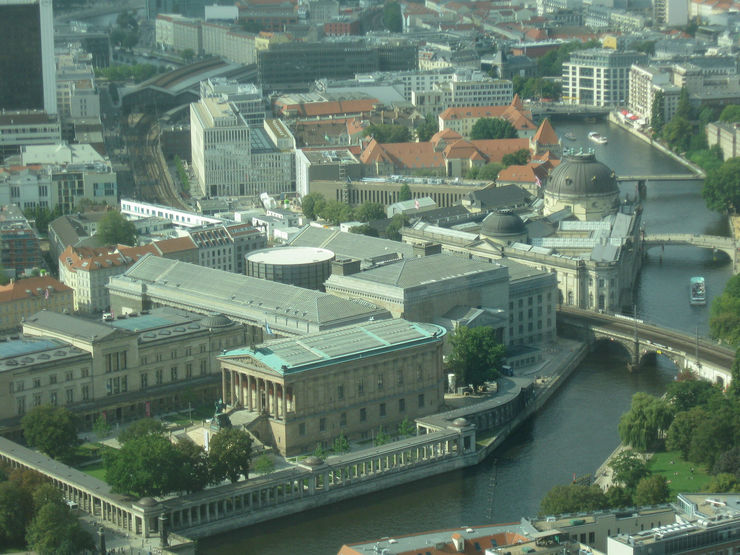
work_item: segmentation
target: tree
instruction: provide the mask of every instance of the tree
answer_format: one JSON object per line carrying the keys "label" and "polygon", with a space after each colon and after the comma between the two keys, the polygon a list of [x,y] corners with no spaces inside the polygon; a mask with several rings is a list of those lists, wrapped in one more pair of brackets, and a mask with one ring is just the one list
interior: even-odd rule
{"label": "tree", "polygon": [[663,127],[663,137],[665,140],[674,151],[684,152],[689,149],[691,138],[693,131],[693,126],[687,118],[680,116],[677,114]]}
{"label": "tree", "polygon": [[152,418],[143,418],[132,423],[124,429],[120,431],[117,438],[120,444],[124,444],[132,440],[151,435],[163,435],[166,430],[164,424],[161,422]]}
{"label": "tree", "polygon": [[29,491],[13,481],[0,482],[0,545],[7,546],[23,546],[24,531],[31,519],[33,512],[32,500]]}
{"label": "tree", "polygon": [[707,207],[711,210],[723,213],[729,209],[736,211],[740,208],[740,158],[736,157],[727,160],[716,170],[708,172],[702,191],[702,195],[706,203]]}
{"label": "tree", "polygon": [[385,233],[386,238],[391,240],[400,241],[402,237],[400,232],[401,228],[407,224],[407,218],[402,214],[395,214],[386,228]]}
{"label": "tree", "polygon": [[608,508],[608,503],[607,498],[603,491],[596,485],[589,486],[574,484],[560,485],[554,487],[545,495],[540,504],[540,515],[553,515],[576,512],[588,512]]}
{"label": "tree", "polygon": [[319,214],[322,218],[334,225],[338,225],[344,222],[351,221],[353,218],[353,211],[351,205],[334,200],[329,200],[322,208]]}
{"label": "tree", "polygon": [[496,379],[499,375],[499,370],[504,354],[504,347],[497,338],[495,330],[489,327],[481,327],[469,328],[465,326],[458,326],[450,338],[451,352],[448,358],[448,366],[455,374],[459,383],[470,384],[477,386],[482,384],[486,381]]}
{"label": "tree", "polygon": [[609,508],[621,508],[628,507],[633,505],[632,496],[626,488],[612,485],[606,492],[606,496]]}
{"label": "tree", "polygon": [[427,114],[423,122],[417,126],[416,131],[417,137],[420,142],[428,142],[432,137],[439,130],[438,121],[434,114]]}
{"label": "tree", "polygon": [[477,175],[477,179],[488,180],[493,181],[497,179],[498,175],[503,168],[504,170],[504,165],[496,162],[492,162],[480,167]]}
{"label": "tree", "polygon": [[416,435],[416,425],[412,422],[406,417],[399,423],[398,430],[398,436],[402,438]]}
{"label": "tree", "polygon": [[689,94],[687,89],[684,85],[680,92],[679,98],[676,110],[674,117],[679,117],[688,120],[692,119],[692,110],[689,98]]}
{"label": "tree", "polygon": [[33,505],[35,510],[38,511],[43,506],[48,503],[64,503],[64,498],[62,492],[56,487],[50,483],[45,483],[38,486],[32,493]]}
{"label": "tree", "polygon": [[735,104],[725,106],[720,115],[719,118],[720,121],[729,122],[731,123],[740,122],[740,105],[733,105]]}
{"label": "tree", "polygon": [[136,245],[136,229],[133,223],[125,219],[123,215],[117,210],[109,210],[99,221],[96,234],[102,242],[108,245],[112,245],[121,244],[131,246]]}
{"label": "tree", "polygon": [[[706,172],[719,169],[723,162],[723,155],[721,147],[717,144],[707,149],[703,149],[689,152],[688,157],[690,160],[699,166]],[[694,136],[702,137],[706,142],[706,135],[702,134],[698,134]]]}
{"label": "tree", "polygon": [[402,18],[401,7],[399,3],[394,1],[391,1],[386,3],[383,9],[383,24],[384,28],[392,32],[402,32]]}
{"label": "tree", "polygon": [[507,154],[502,157],[502,164],[506,167],[513,165],[525,165],[529,160],[531,152],[527,149],[520,149],[515,152]]}
{"label": "tree", "polygon": [[517,130],[508,120],[501,118],[481,118],[476,121],[471,130],[470,136],[472,140],[491,139],[496,139],[517,138]]}
{"label": "tree", "polygon": [[405,183],[401,185],[399,192],[398,201],[401,202],[409,200],[412,198],[412,193],[408,184]]}
{"label": "tree", "polygon": [[634,496],[634,503],[639,506],[660,504],[667,502],[670,496],[670,490],[666,478],[662,475],[657,474],[642,478],[636,488]]}
{"label": "tree", "polygon": [[98,440],[104,439],[111,432],[111,427],[105,417],[101,414],[93,423],[93,430]]}
{"label": "tree", "polygon": [[271,473],[275,469],[275,464],[273,459],[268,453],[264,453],[255,460],[254,467],[254,471],[259,474],[267,474]]}
{"label": "tree", "polygon": [[705,380],[696,379],[694,375],[693,379],[687,379],[679,381],[674,381],[669,384],[667,388],[666,397],[673,407],[676,412],[687,411],[696,406],[707,404],[706,403],[713,392],[713,387],[712,383]]}
{"label": "tree", "polygon": [[218,483],[227,478],[233,483],[237,483],[241,474],[248,477],[252,451],[252,440],[249,434],[244,430],[232,427],[223,429],[213,436],[210,443],[209,461],[212,483]]}
{"label": "tree", "polygon": [[628,491],[634,491],[640,480],[650,474],[645,463],[640,455],[633,450],[627,449],[619,453],[609,464],[614,473],[614,481],[623,484]]}
{"label": "tree", "polygon": [[663,92],[659,90],[655,93],[651,108],[651,124],[654,134],[661,135],[665,124],[665,97]]}
{"label": "tree", "polygon": [[673,412],[667,402],[646,393],[639,392],[633,395],[630,410],[622,415],[618,427],[621,440],[636,449],[642,451],[656,448],[659,440],[670,425],[673,417]]}
{"label": "tree", "polygon": [[95,549],[95,543],[92,536],[82,528],[81,524],[64,503],[60,501],[47,503],[40,508],[27,530],[26,537],[29,548],[40,554],[73,555]]}
{"label": "tree", "polygon": [[106,481],[111,485],[114,492],[141,496],[156,496],[179,490],[181,483],[180,476],[181,462],[177,449],[167,438],[156,434],[149,434],[128,440],[118,451],[111,449],[105,451],[103,457],[106,474]]}
{"label": "tree", "polygon": [[326,203],[324,196],[319,193],[310,193],[302,197],[301,202],[303,215],[311,220],[316,219]]}
{"label": "tree", "polygon": [[645,53],[652,56],[655,52],[655,47],[656,41],[652,40],[646,40],[644,41],[640,41],[632,44],[631,49],[636,51]]}
{"label": "tree", "polygon": [[677,450],[681,453],[682,458],[688,459],[693,439],[697,428],[708,416],[707,412],[701,407],[694,407],[689,410],[680,412],[676,414],[668,430],[666,440],[666,448],[672,451]]}
{"label": "tree", "polygon": [[360,234],[372,237],[378,237],[379,235],[378,231],[373,227],[366,224],[362,224],[364,225],[354,226],[349,229],[350,233]]}
{"label": "tree", "polygon": [[740,492],[740,484],[738,483],[738,479],[736,475],[729,473],[721,473],[714,476],[706,488],[708,492],[719,493]]}
{"label": "tree", "polygon": [[721,454],[717,459],[712,469],[712,473],[715,474],[729,473],[740,477],[740,447],[733,447],[733,448]]}
{"label": "tree", "polygon": [[337,454],[345,453],[350,451],[350,445],[348,440],[342,431],[340,434],[334,441],[332,447],[332,451]]}
{"label": "tree", "polygon": [[372,443],[376,446],[381,446],[386,444],[391,441],[391,436],[385,432],[382,425],[380,425]]}
{"label": "tree", "polygon": [[35,407],[23,417],[21,424],[24,436],[28,444],[39,449],[52,458],[64,460],[71,455],[78,442],[77,433],[77,423],[73,414],[66,407],[54,407],[45,405]]}
{"label": "tree", "polygon": [[193,60],[195,56],[195,52],[192,49],[188,48],[182,51],[182,57],[185,62],[189,63]]}
{"label": "tree", "polygon": [[209,482],[209,472],[208,457],[203,447],[197,444],[188,438],[178,440],[175,446],[178,456],[178,461],[180,465],[178,472],[179,483],[177,489],[191,493],[203,490]]}
{"label": "tree", "polygon": [[386,124],[372,124],[364,129],[363,134],[365,136],[372,136],[378,143],[403,143],[411,141],[411,134],[408,128],[402,125]]}
{"label": "tree", "polygon": [[708,417],[697,425],[691,443],[688,459],[693,462],[706,464],[710,469],[714,465],[718,457],[735,446],[735,438],[740,428],[738,424],[738,414],[735,406],[730,407],[726,406],[715,408],[711,404],[707,407]]}
{"label": "tree", "polygon": [[386,218],[386,214],[384,206],[382,204],[373,202],[365,202],[355,210],[355,217],[362,222],[369,222]]}

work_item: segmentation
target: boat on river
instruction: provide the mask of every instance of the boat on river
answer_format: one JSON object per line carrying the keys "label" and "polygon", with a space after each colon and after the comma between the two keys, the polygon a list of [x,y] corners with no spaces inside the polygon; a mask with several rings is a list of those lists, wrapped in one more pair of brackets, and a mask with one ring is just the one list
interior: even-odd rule
{"label": "boat on river", "polygon": [[598,144],[605,144],[608,142],[607,137],[600,134],[594,131],[592,131],[588,133],[588,138],[592,141]]}
{"label": "boat on river", "polygon": [[567,132],[564,134],[564,138],[571,141],[576,141],[577,139],[576,135],[572,132]]}
{"label": "boat on river", "polygon": [[704,277],[699,276],[690,278],[690,305],[706,305],[706,289]]}

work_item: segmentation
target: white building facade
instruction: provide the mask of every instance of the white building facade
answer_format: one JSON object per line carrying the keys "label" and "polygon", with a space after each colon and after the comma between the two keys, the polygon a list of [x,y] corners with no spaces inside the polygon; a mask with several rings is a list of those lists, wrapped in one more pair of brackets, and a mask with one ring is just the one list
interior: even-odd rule
{"label": "white building facade", "polygon": [[572,53],[569,61],[563,64],[563,91],[562,98],[565,103],[598,106],[626,106],[629,96],[629,79],[630,69],[633,64],[644,64],[647,60],[647,56],[643,53],[627,51],[617,51],[603,48],[585,50]]}

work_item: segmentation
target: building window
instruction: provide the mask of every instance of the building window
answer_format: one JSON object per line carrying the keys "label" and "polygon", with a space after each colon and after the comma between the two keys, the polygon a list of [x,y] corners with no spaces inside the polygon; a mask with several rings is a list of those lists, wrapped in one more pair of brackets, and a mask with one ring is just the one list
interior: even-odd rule
{"label": "building window", "polygon": [[402,413],[403,412],[405,412],[405,400],[406,399],[402,398],[398,400],[398,411]]}
{"label": "building window", "polygon": [[81,377],[84,378],[90,377],[89,376],[89,368],[82,368],[81,371]]}
{"label": "building window", "polygon": [[41,404],[41,394],[39,393],[37,393],[33,395],[33,405],[34,407],[42,405]]}
{"label": "building window", "polygon": [[205,360],[201,360],[200,363],[200,372],[201,376],[202,376],[206,375],[207,371],[207,361]]}
{"label": "building window", "polygon": [[72,389],[67,389],[65,392],[65,396],[66,404],[70,404],[73,403],[74,399],[74,390]]}
{"label": "building window", "polygon": [[191,346],[187,346],[185,350],[185,355],[187,356],[191,356],[192,354],[192,348]]}
{"label": "building window", "polygon": [[340,415],[340,426],[346,426],[347,424],[347,416],[346,412],[342,412]]}
{"label": "building window", "polygon": [[366,408],[361,408],[360,411],[360,421],[364,422],[367,418],[367,415]]}
{"label": "building window", "polygon": [[188,379],[192,378],[192,363],[187,363],[186,366],[186,378]]}
{"label": "building window", "polygon": [[420,366],[417,370],[417,381],[422,381],[423,379],[423,370]]}
{"label": "building window", "polygon": [[385,417],[386,415],[386,403],[380,403],[379,408],[379,413],[381,417]]}
{"label": "building window", "polygon": [[148,374],[146,373],[141,373],[140,376],[140,389],[146,389],[148,385]]}
{"label": "building window", "polygon": [[337,396],[338,400],[340,400],[344,399],[344,389],[343,385],[338,385],[337,388]]}
{"label": "building window", "polygon": [[65,381],[72,381],[73,377],[73,375],[72,371],[67,371],[65,374]]}
{"label": "building window", "polygon": [[19,416],[25,414],[25,397],[20,397],[16,399],[17,403],[17,413]]}
{"label": "building window", "polygon": [[126,351],[119,351],[121,352],[109,353],[105,355],[105,372],[108,373],[126,369],[127,367]]}
{"label": "building window", "polygon": [[364,382],[361,378],[360,380],[357,387],[358,395],[364,395]]}
{"label": "building window", "polygon": [[399,371],[397,378],[397,384],[399,385],[403,385],[404,383],[404,377],[402,369],[401,371]]}
{"label": "building window", "polygon": [[325,432],[326,430],[326,418],[322,417],[319,422],[319,431],[321,432]]}
{"label": "building window", "polygon": [[178,368],[176,367],[172,367],[171,370],[171,381],[177,381],[178,377]]}
{"label": "building window", "polygon": [[382,374],[378,374],[377,381],[377,388],[378,390],[382,390],[383,388],[383,376]]}
{"label": "building window", "polygon": [[52,406],[56,406],[57,404],[57,391],[56,393],[55,391],[50,393],[50,403]]}
{"label": "building window", "polygon": [[173,359],[177,358],[177,354],[176,350],[172,350],[171,353],[171,359]]}
{"label": "building window", "polygon": [[299,426],[299,435],[301,436],[305,436],[306,434],[306,424],[304,423],[300,423]]}
{"label": "building window", "polygon": [[[54,374],[53,374],[49,376],[49,383],[52,384],[56,384],[57,382],[57,376]],[[22,386],[21,388],[18,390],[22,390]]]}
{"label": "building window", "polygon": [[34,378],[33,381],[33,386],[34,388],[38,388],[41,386],[41,382],[40,378]]}
{"label": "building window", "polygon": [[159,369],[155,370],[155,381],[156,385],[161,385],[163,382],[163,371],[162,369]]}
{"label": "building window", "polygon": [[419,394],[418,397],[418,406],[419,408],[423,408],[425,404],[424,394]]}
{"label": "building window", "polygon": [[81,391],[82,395],[82,400],[84,401],[88,401],[89,399],[89,386],[87,385],[82,385]]}

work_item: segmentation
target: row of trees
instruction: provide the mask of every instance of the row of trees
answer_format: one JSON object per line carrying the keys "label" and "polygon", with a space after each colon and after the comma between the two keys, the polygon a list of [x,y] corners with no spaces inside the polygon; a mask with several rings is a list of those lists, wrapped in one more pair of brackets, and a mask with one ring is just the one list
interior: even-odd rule
{"label": "row of trees", "polygon": [[132,65],[122,64],[118,64],[103,68],[96,68],[96,76],[105,78],[111,81],[121,82],[126,81],[133,81],[137,83],[144,81],[159,73],[166,71],[164,66],[158,66],[151,64],[136,64]]}
{"label": "row of trees", "polygon": [[504,155],[501,162],[491,162],[482,166],[474,166],[467,171],[465,177],[469,179],[496,180],[500,171],[512,165],[524,165],[528,163],[531,152],[527,149],[520,149],[520,150]]}
{"label": "row of trees", "polygon": [[381,203],[367,202],[357,207],[352,207],[351,205],[334,200],[326,200],[322,194],[318,193],[310,193],[301,198],[301,202],[303,215],[312,220],[319,218],[323,219],[335,225],[344,222],[355,220],[363,222],[369,222],[384,219],[386,218],[385,208]]}
{"label": "row of trees", "polygon": [[[407,126],[396,124],[371,124],[363,130],[363,136],[372,137],[380,143],[401,143],[413,141],[412,131]],[[416,138],[421,142],[427,142],[439,130],[437,117],[433,114],[428,114],[417,126],[414,130],[416,134]]]}
{"label": "row of trees", "polygon": [[91,535],[82,528],[78,520],[66,504],[60,491],[46,481],[43,476],[33,471],[0,467],[0,545],[4,549],[26,549],[39,553],[52,553],[62,555],[71,555],[94,549],[94,541]]}
{"label": "row of trees", "polygon": [[740,345],[740,275],[735,275],[729,279],[722,294],[714,299],[711,306],[709,324],[711,337],[736,346]]}
{"label": "row of trees", "polygon": [[242,476],[248,476],[252,454],[252,440],[247,432],[238,428],[223,428],[211,438],[208,453],[201,447],[188,439],[172,442],[165,434],[165,429],[159,421],[144,418],[132,424],[117,437],[122,447],[118,450],[110,449],[105,451],[103,457],[107,481],[115,492],[143,496],[152,496],[183,491],[190,493],[202,490],[209,484],[218,484],[227,479],[234,483]]}

